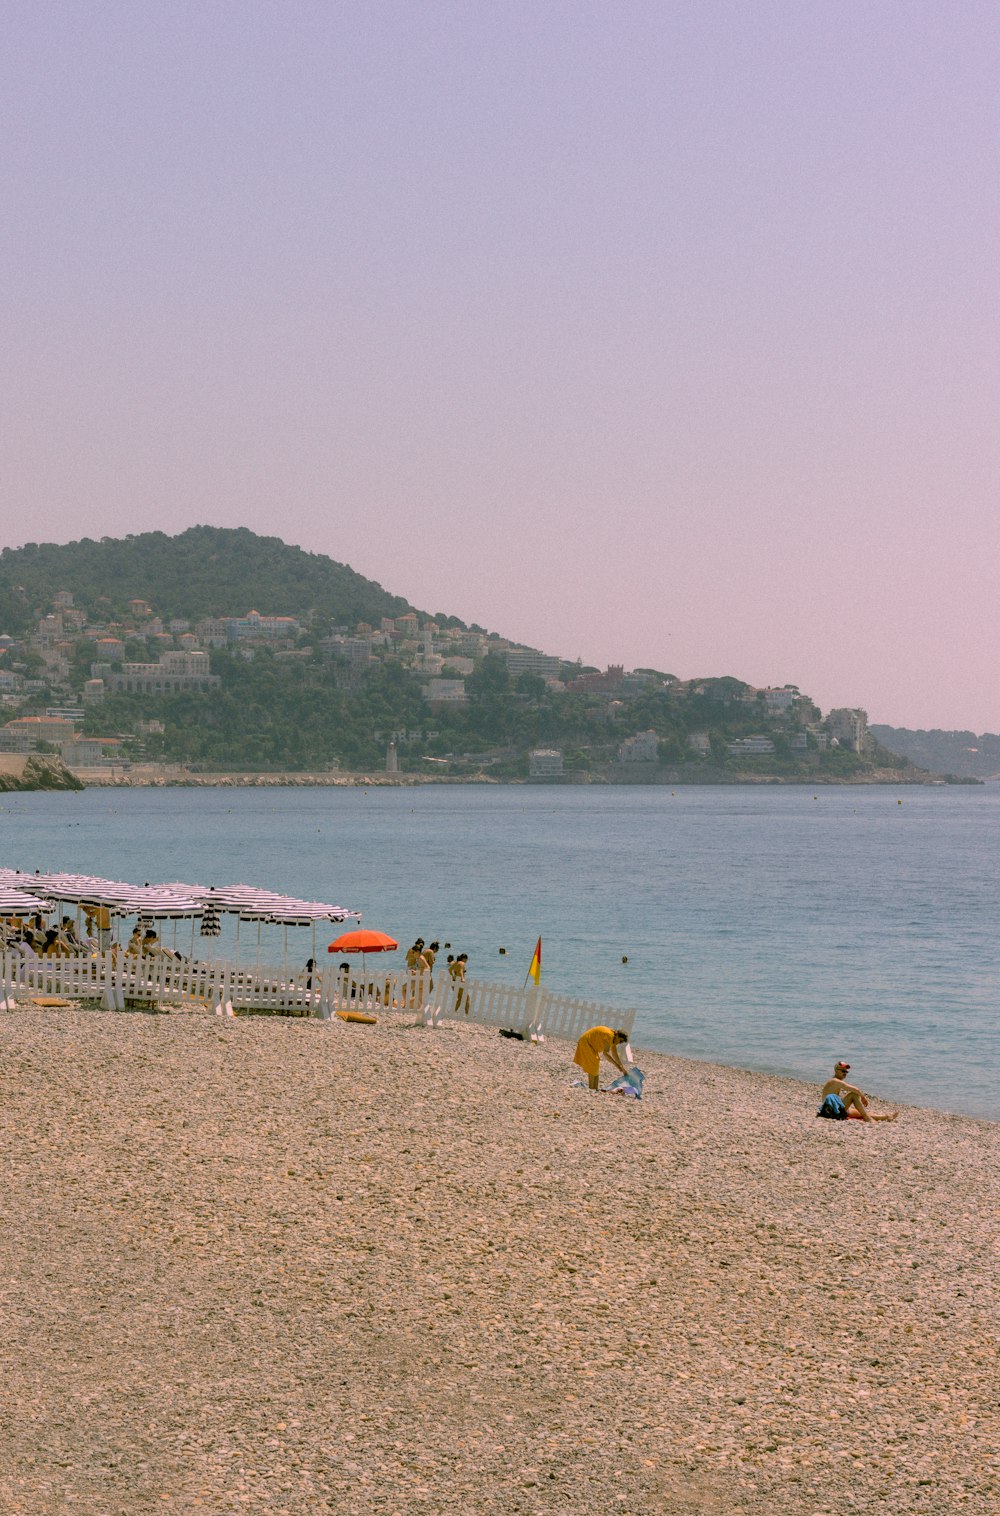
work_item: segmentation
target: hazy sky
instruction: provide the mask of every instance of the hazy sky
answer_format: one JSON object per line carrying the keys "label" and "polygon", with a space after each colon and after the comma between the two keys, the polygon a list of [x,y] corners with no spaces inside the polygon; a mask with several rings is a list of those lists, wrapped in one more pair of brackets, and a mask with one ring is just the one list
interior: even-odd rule
{"label": "hazy sky", "polygon": [[563,656],[799,685],[823,707],[862,704],[876,722],[1000,730],[1000,597],[997,586],[1000,387],[1000,11],[993,0],[783,0],[532,0],[528,3],[300,0],[6,0],[2,57],[0,542],[11,545],[208,524],[249,526],[345,562],[426,610],[450,612]]}

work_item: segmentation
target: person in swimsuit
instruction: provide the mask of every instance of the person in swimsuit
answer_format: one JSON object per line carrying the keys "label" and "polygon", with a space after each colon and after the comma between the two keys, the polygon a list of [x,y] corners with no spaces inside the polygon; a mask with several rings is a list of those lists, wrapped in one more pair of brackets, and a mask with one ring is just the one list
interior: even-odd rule
{"label": "person in swimsuit", "polygon": [[833,1119],[845,1119],[852,1117],[868,1122],[896,1120],[900,1112],[896,1111],[886,1114],[872,1114],[869,1110],[869,1096],[858,1088],[847,1083],[846,1076],[851,1066],[847,1062],[839,1061],[835,1064],[833,1077],[826,1082],[821,1093],[821,1106],[818,1115],[828,1115]]}
{"label": "person in swimsuit", "polygon": [[465,1015],[469,1012],[467,992],[464,988],[468,959],[468,954],[463,953],[454,958],[449,956],[448,963],[448,972],[455,989],[454,1011],[458,1012],[465,1000]]}
{"label": "person in swimsuit", "polygon": [[616,1051],[620,1046],[628,1047],[628,1033],[623,1030],[615,1030],[602,1026],[595,1026],[583,1034],[579,1039],[573,1061],[587,1074],[590,1090],[598,1090],[601,1055],[614,1065],[622,1075],[627,1074],[627,1068]]}

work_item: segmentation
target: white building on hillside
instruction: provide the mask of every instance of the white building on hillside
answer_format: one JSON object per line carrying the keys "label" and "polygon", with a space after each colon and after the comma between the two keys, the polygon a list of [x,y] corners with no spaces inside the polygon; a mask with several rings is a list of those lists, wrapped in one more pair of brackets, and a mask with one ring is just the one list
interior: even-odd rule
{"label": "white building on hillside", "polygon": [[563,776],[563,756],[561,751],[549,749],[540,749],[531,751],[529,758],[529,777],[537,779],[559,778]]}

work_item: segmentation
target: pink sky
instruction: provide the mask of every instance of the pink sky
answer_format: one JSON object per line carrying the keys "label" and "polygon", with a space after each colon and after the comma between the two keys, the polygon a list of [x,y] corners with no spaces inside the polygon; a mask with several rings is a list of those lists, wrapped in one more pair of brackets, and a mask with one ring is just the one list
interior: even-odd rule
{"label": "pink sky", "polygon": [[427,610],[453,613],[565,657],[798,685],[822,706],[860,705],[888,724],[1000,730],[998,527],[1000,327],[996,80],[1000,73],[1000,14],[992,3],[627,3],[296,3],[93,0],[11,1],[5,12],[2,381],[0,385],[0,544],[242,524],[340,559]]}

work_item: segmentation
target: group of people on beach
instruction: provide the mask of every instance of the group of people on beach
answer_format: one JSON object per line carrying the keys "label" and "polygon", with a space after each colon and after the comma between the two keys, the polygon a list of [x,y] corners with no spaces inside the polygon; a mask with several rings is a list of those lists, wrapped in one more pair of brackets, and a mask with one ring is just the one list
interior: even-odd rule
{"label": "group of people on beach", "polygon": [[[437,957],[440,951],[440,943],[435,940],[426,945],[423,938],[417,938],[406,954],[407,971],[416,976],[427,975],[429,988],[434,988],[434,973]],[[446,971],[456,991],[454,1009],[458,1011],[466,997],[464,986],[468,962],[468,953],[448,954],[446,961]],[[445,948],[451,947],[451,943],[445,943]]]}
{"label": "group of people on beach", "polygon": [[[111,942],[111,921],[109,912],[103,907],[86,907],[82,928],[68,915],[63,915],[57,924],[48,925],[41,910],[28,918],[8,917],[0,919],[0,950],[17,953],[24,957],[68,958],[110,950],[117,957],[118,947]],[[182,956],[162,944],[155,930],[148,922],[139,920],[124,948],[124,953],[131,957],[165,957],[178,958]]]}
{"label": "group of people on beach", "polygon": [[149,958],[154,957],[167,957],[180,959],[181,955],[163,945],[154,929],[150,927],[144,927],[140,921],[134,928],[124,951],[129,956]]}
{"label": "group of people on beach", "polygon": [[0,922],[0,948],[9,952],[14,951],[26,957],[68,957],[95,950],[97,944],[88,936],[80,937],[70,916],[64,916],[57,925],[48,926],[43,913],[39,912],[29,918],[7,917]]}
{"label": "group of people on beach", "polygon": [[[418,937],[407,951],[405,957],[407,971],[411,978],[412,989],[409,996],[415,1006],[425,990],[433,989],[435,966],[441,946],[437,939],[428,943]],[[376,1001],[385,997],[376,982],[363,983],[353,976],[350,962],[344,961],[338,964],[338,975],[343,979],[351,1000],[362,996]],[[456,990],[454,1009],[459,1009],[466,998],[464,985],[468,962],[468,953],[449,954],[446,961],[447,973]],[[315,959],[309,958],[305,966],[305,987],[310,990],[319,988],[321,984],[320,972]],[[451,947],[451,943],[445,943],[445,948]]]}
{"label": "group of people on beach", "polygon": [[[57,925],[48,926],[41,910],[27,919],[15,916],[0,917],[0,951],[16,952],[26,957],[68,957],[106,949],[110,938],[111,919],[105,907],[86,907],[82,934],[69,915],[62,916]],[[621,1074],[628,1077],[631,1054],[627,1030],[595,1025],[579,1037],[573,1061],[586,1074],[590,1090],[598,1090],[602,1057]],[[837,1060],[832,1077],[823,1084],[817,1116],[835,1120],[856,1119],[867,1123],[896,1121],[900,1112],[873,1113],[868,1094],[846,1080],[851,1066],[846,1060]],[[421,992],[425,975],[431,989],[440,946],[436,939],[428,943],[418,937],[406,952],[406,967],[413,980],[415,997]],[[124,952],[131,957],[181,956],[162,945],[155,929],[140,920],[133,930]],[[455,990],[454,1011],[469,1007],[465,987],[468,953],[447,954],[447,973]],[[306,988],[311,989],[320,982],[316,961],[310,957],[306,965]],[[372,993],[372,988],[351,983],[352,994]],[[346,978],[351,972],[350,965],[342,961],[338,970]]]}

